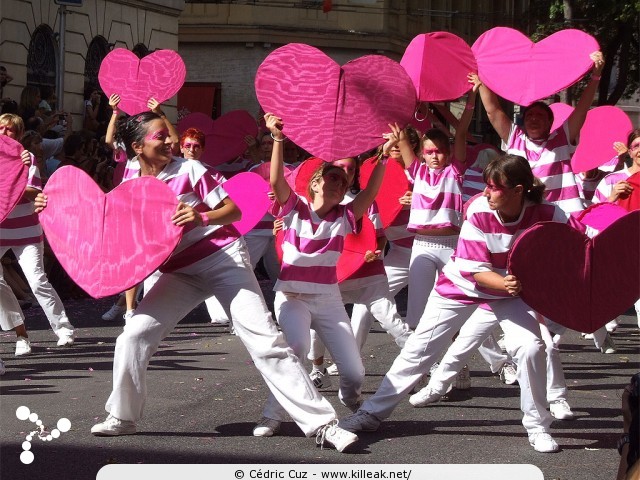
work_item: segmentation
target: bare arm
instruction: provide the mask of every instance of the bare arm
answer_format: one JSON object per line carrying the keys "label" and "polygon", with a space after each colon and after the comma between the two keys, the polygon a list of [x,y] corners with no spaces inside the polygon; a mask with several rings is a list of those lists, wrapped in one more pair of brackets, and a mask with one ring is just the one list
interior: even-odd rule
{"label": "bare arm", "polygon": [[514,275],[507,275],[504,277],[498,273],[493,271],[489,272],[479,272],[472,275],[479,286],[495,290],[502,292],[506,292],[513,296],[517,296],[522,289],[520,282]]}
{"label": "bare arm", "polygon": [[240,220],[242,216],[240,209],[237,206],[229,197],[225,197],[214,209],[207,212],[201,213],[197,211],[190,206],[183,203],[179,203],[176,213],[172,216],[172,220],[175,225],[181,226],[192,222],[199,226],[205,225],[203,215],[208,219],[206,225],[227,225]]}
{"label": "bare arm", "polygon": [[264,117],[266,125],[274,139],[273,147],[270,165],[270,184],[276,199],[280,205],[284,205],[291,194],[291,189],[286,181],[284,174],[284,150],[283,146],[284,138],[282,131],[283,121],[271,113],[266,113]]}
{"label": "bare arm", "polygon": [[466,164],[467,160],[467,155],[466,140],[468,129],[472,119],[475,106],[477,88],[474,88],[468,95],[465,107],[457,128],[454,139],[454,156],[461,164]]}
{"label": "bare arm", "polygon": [[586,115],[593,102],[600,78],[600,75],[604,66],[604,59],[600,51],[591,54],[590,57],[593,60],[594,64],[590,81],[584,90],[575,108],[567,120],[569,129],[569,140],[573,145],[576,141],[586,118]]}
{"label": "bare arm", "polygon": [[479,81],[478,75],[474,73],[470,73],[468,76],[469,82],[474,85],[473,89],[479,91],[482,102],[488,116],[490,122],[502,140],[506,143],[511,129],[512,122],[501,107],[500,102],[496,94]]}
{"label": "bare arm", "polygon": [[411,147],[409,140],[404,130],[399,128],[398,123],[391,125],[392,131],[397,135],[398,139],[398,145],[402,158],[403,163],[405,168],[408,168],[413,162],[416,156],[415,153]]}
{"label": "bare arm", "polygon": [[113,144],[115,141],[115,130],[118,117],[120,112],[118,106],[120,102],[120,97],[116,94],[112,94],[109,98],[109,104],[112,109],[112,115],[108,124],[105,136],[105,142],[108,147],[113,149]]}
{"label": "bare arm", "polygon": [[178,147],[180,140],[179,134],[173,125],[168,119],[165,114],[160,107],[160,105],[154,98],[150,98],[147,105],[150,110],[160,116],[165,124],[169,132],[169,136],[172,146],[173,151]]}

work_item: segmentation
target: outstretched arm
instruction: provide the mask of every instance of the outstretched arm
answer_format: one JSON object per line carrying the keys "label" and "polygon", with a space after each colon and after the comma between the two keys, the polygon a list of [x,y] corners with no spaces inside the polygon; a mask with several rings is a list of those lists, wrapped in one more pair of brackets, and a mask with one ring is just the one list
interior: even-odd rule
{"label": "outstretched arm", "polygon": [[112,115],[108,124],[105,136],[105,142],[108,147],[113,149],[113,145],[115,141],[115,134],[116,124],[120,111],[118,107],[120,100],[120,96],[114,93],[110,95],[109,100],[109,105],[112,109]]}
{"label": "outstretched arm", "polygon": [[593,102],[600,78],[601,73],[604,66],[604,60],[602,52],[598,51],[589,55],[594,63],[590,80],[587,86],[584,90],[575,108],[567,120],[569,129],[569,140],[574,145],[586,118],[586,115]]}
{"label": "outstretched arm", "polygon": [[501,107],[500,102],[496,94],[483,84],[476,73],[469,73],[467,77],[469,82],[473,84],[473,90],[479,91],[482,102],[488,116],[490,122],[502,140],[506,143],[508,139],[511,128],[512,122]]}
{"label": "outstretched arm", "polygon": [[284,174],[284,150],[283,145],[285,138],[282,132],[283,123],[281,118],[277,117],[271,113],[267,113],[264,115],[266,127],[269,129],[274,140],[270,165],[270,184],[276,199],[280,205],[284,205],[291,194],[291,189],[286,181]]}
{"label": "outstretched arm", "polygon": [[466,165],[467,159],[466,137],[473,115],[473,111],[475,107],[476,95],[477,87],[474,87],[468,94],[465,108],[459,122],[454,139],[454,155],[458,162]]}

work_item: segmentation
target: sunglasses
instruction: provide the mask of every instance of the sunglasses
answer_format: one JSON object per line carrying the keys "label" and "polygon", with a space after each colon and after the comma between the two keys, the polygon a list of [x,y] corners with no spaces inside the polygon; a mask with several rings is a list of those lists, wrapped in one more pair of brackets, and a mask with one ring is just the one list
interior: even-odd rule
{"label": "sunglasses", "polygon": [[193,143],[185,142],[182,147],[185,149],[190,150],[198,150],[202,149],[202,146],[198,143]]}

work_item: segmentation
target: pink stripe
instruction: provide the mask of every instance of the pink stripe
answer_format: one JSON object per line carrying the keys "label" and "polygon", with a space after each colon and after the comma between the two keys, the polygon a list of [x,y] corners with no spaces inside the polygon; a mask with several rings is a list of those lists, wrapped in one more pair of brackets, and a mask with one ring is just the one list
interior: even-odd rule
{"label": "pink stripe", "polygon": [[0,235],[0,246],[6,247],[15,246],[20,246],[41,243],[45,237],[42,235],[35,237],[30,237],[18,239],[2,239]]}
{"label": "pink stripe", "polygon": [[483,241],[473,241],[460,238],[457,245],[455,256],[461,258],[481,262],[490,262],[489,254],[486,243]]}
{"label": "pink stripe", "polygon": [[188,173],[184,173],[164,180],[165,182],[177,196],[184,195],[192,192],[195,190],[191,184],[190,178]]}
{"label": "pink stripe", "polygon": [[201,199],[206,199],[208,194],[221,184],[215,180],[211,174],[206,174],[201,176],[198,180],[196,184],[193,188],[193,191],[198,194]]}
{"label": "pink stripe", "polygon": [[231,225],[223,227],[214,231],[212,236],[206,237],[191,245],[180,252],[171,256],[160,269],[161,272],[171,272],[192,264],[217,252],[234,241],[238,238],[237,230]]}
{"label": "pink stripe", "polygon": [[279,278],[280,281],[296,281],[321,284],[337,284],[337,275],[335,266],[330,267],[326,266],[300,267],[283,263]]}
{"label": "pink stripe", "polygon": [[438,210],[443,207],[445,208],[458,209],[458,206],[462,204],[460,193],[440,192],[433,198],[428,197],[419,193],[414,192],[412,200],[411,208],[415,210]]}
{"label": "pink stripe", "polygon": [[313,254],[315,253],[319,255],[327,251],[342,252],[344,243],[344,238],[341,236],[333,237],[325,239],[310,239],[298,237],[297,232],[293,229],[289,229],[284,232],[284,240],[282,241],[289,243],[295,247],[297,251],[303,254]]}

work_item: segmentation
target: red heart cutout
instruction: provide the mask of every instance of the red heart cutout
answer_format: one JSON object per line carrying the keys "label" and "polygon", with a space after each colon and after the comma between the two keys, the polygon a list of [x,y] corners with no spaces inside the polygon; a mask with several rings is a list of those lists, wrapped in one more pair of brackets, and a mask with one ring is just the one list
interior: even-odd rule
{"label": "red heart cutout", "polygon": [[[404,206],[399,203],[399,198],[403,196],[409,189],[409,183],[403,168],[396,160],[388,159],[382,184],[376,197],[376,201],[384,229],[386,228],[393,222]],[[375,167],[375,156],[366,160],[362,165],[360,171],[360,185],[365,188]]]}
{"label": "red heart cutout", "polygon": [[477,61],[480,80],[498,95],[517,104],[526,106],[536,101],[550,96],[578,81],[594,65],[588,55],[599,50],[599,45],[593,37],[582,31],[573,29],[566,29],[555,33],[536,43],[518,31],[507,27],[495,27],[482,34],[471,47]]}
{"label": "red heart cutout", "polygon": [[[270,182],[270,162],[264,162],[259,165],[250,171],[261,176],[265,181]],[[296,173],[294,173],[295,169],[290,165],[284,164],[284,172],[285,178],[291,189],[295,188],[295,177]]]}
{"label": "red heart cutout", "polygon": [[20,143],[6,135],[0,135],[0,171],[3,173],[0,176],[0,222],[4,221],[21,199],[25,191],[28,179],[28,168],[23,163],[21,159],[21,154],[24,148]]}
{"label": "red heart cutout", "polygon": [[593,228],[599,232],[607,228],[613,223],[627,214],[629,212],[618,205],[610,203],[598,203],[590,206],[577,215],[577,219],[583,224]]}
{"label": "red heart cutout", "polygon": [[178,124],[178,131],[182,134],[189,128],[195,128],[204,132],[206,145],[200,161],[214,167],[231,160],[243,154],[248,147],[244,137],[248,135],[255,138],[258,133],[257,123],[250,113],[245,110],[233,110],[214,120],[205,114],[198,112],[192,113],[184,117]]}
{"label": "red heart cutout", "polygon": [[457,99],[470,90],[471,86],[466,78],[468,73],[477,71],[477,64],[471,48],[463,39],[451,33],[445,32],[432,32],[415,36],[406,48],[400,63],[409,75],[415,87],[418,99],[427,102],[443,101]]}
{"label": "red heart cutout", "polygon": [[283,119],[284,125],[283,132],[295,143],[313,155],[327,161],[355,156],[383,143],[382,134],[389,131],[388,123],[397,122],[404,127],[412,116],[416,105],[415,89],[405,70],[396,62],[386,57],[375,55],[365,56],[349,62],[341,67],[318,49],[304,44],[289,44],[274,50],[263,62],[258,69],[255,81],[256,94],[259,102],[265,112],[271,112]]}
{"label": "red heart cutout", "polygon": [[186,76],[186,68],[182,58],[173,50],[158,50],[140,59],[133,53],[123,48],[117,48],[106,55],[100,66],[98,77],[99,82],[107,97],[114,93],[120,96],[119,108],[130,115],[134,115],[141,112],[148,111],[147,102],[152,97],[161,103],[176,95],[184,83]]}
{"label": "red heart cutout", "polygon": [[242,213],[242,217],[240,221],[232,223],[242,236],[252,230],[265,215],[272,203],[268,196],[270,189],[270,185],[261,177],[257,174],[252,172],[244,172],[234,176],[223,184],[223,188],[238,207]]}
{"label": "red heart cutout", "polygon": [[56,256],[65,270],[78,285],[95,299],[116,294],[139,283],[156,270],[171,254],[180,241],[183,229],[171,223],[171,216],[175,213],[178,203],[174,192],[165,184],[154,177],[144,176],[124,182],[106,195],[84,171],[69,165],[58,169],[49,179],[44,191],[48,198],[48,205],[39,215],[46,236]]}
{"label": "red heart cutout", "polygon": [[632,175],[626,180],[633,188],[632,193],[625,198],[620,198],[617,202],[618,205],[628,211],[640,210],[640,172],[637,172]]}
{"label": "red heart cutout", "polygon": [[295,184],[294,189],[297,194],[306,198],[309,200],[308,190],[308,186],[313,173],[325,163],[322,159],[313,157],[311,157],[302,162],[294,171]]}
{"label": "red heart cutout", "polygon": [[[542,222],[528,229],[517,239],[509,256],[509,271],[519,279],[522,285],[521,297],[532,308],[557,323],[577,331],[591,333],[626,311],[640,296],[640,277],[637,273],[640,269],[640,211],[634,211],[619,219],[591,239],[569,225],[552,222]],[[621,265],[629,274],[621,275]]]}

